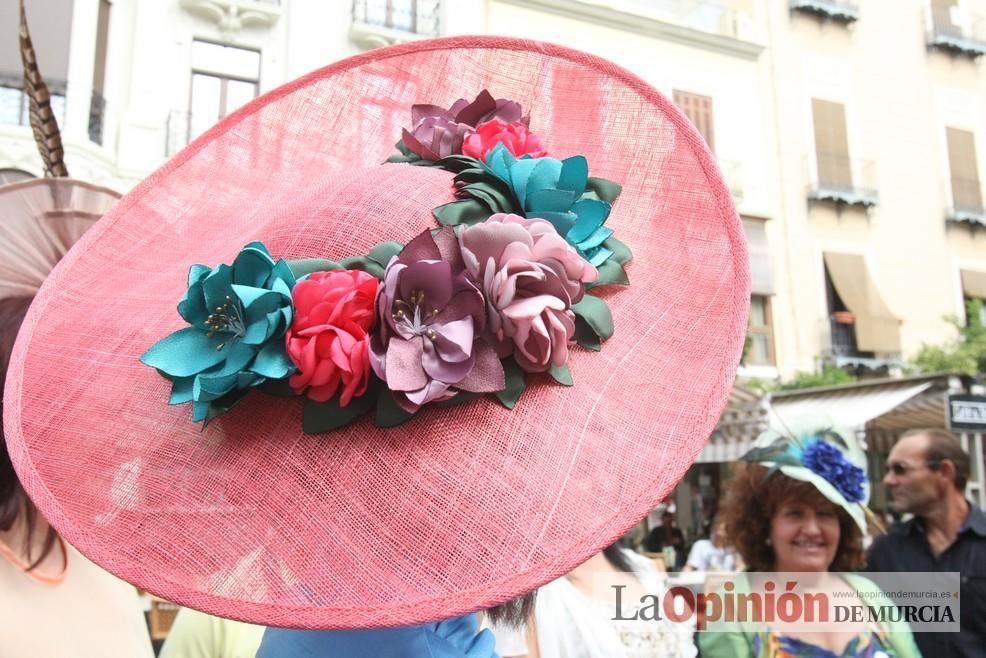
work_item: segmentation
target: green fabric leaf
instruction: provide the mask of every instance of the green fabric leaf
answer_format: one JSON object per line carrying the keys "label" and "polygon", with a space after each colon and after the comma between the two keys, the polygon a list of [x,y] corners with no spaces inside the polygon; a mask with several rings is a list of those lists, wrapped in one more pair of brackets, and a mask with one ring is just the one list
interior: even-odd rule
{"label": "green fabric leaf", "polygon": [[484,397],[485,394],[465,391],[461,391],[452,398],[434,403],[436,407],[452,407]]}
{"label": "green fabric leaf", "polygon": [[610,237],[602,244],[612,252],[610,259],[622,265],[624,265],[632,260],[632,251],[623,243],[614,237]]}
{"label": "green fabric leaf", "polygon": [[435,165],[441,168],[454,173],[458,173],[468,169],[480,167],[481,163],[477,160],[468,156],[460,155],[450,155],[436,161]]}
{"label": "green fabric leaf", "polygon": [[445,204],[436,208],[432,212],[437,221],[442,225],[451,226],[462,224],[471,224],[483,221],[493,214],[484,204],[474,199],[465,199]]}
{"label": "green fabric leaf", "polygon": [[364,395],[351,399],[348,405],[344,407],[340,406],[338,396],[324,402],[316,402],[306,398],[303,414],[303,429],[306,433],[313,434],[328,432],[349,424],[369,411],[377,401],[375,389],[368,388]]}
{"label": "green fabric leaf", "polygon": [[548,374],[558,383],[567,386],[572,386],[574,382],[569,369],[567,365],[559,367],[553,366],[548,370]]}
{"label": "green fabric leaf", "polygon": [[584,319],[593,331],[600,339],[605,340],[612,336],[614,330],[612,314],[606,302],[600,298],[586,293],[578,303],[572,306],[572,311],[580,318]]}
{"label": "green fabric leaf", "polygon": [[421,162],[421,158],[415,154],[406,155],[400,154],[395,154],[388,157],[385,161],[385,163],[417,164]]}
{"label": "green fabric leaf", "polygon": [[501,363],[504,370],[506,385],[504,390],[496,392],[495,395],[502,405],[508,409],[513,409],[527,385],[527,375],[516,363],[512,358],[501,359]]}
{"label": "green fabric leaf", "polygon": [[277,397],[298,397],[298,394],[293,390],[289,384],[289,378],[282,378],[280,379],[268,379],[258,387],[261,391],[269,395]]}
{"label": "green fabric leaf", "polygon": [[342,268],[341,265],[336,261],[325,259],[320,259],[313,258],[309,259],[288,260],[287,263],[292,273],[297,279],[318,271],[328,271]]}
{"label": "green fabric leaf", "polygon": [[375,260],[367,256],[351,256],[340,261],[340,266],[348,270],[359,270],[364,271],[379,279],[383,278],[385,268]]}
{"label": "green fabric leaf", "polygon": [[369,257],[384,267],[387,266],[392,257],[400,253],[403,249],[404,245],[395,241],[386,241],[378,244],[371,248],[369,253]]}
{"label": "green fabric leaf", "polygon": [[599,199],[608,202],[612,204],[618,197],[623,188],[618,184],[602,178],[593,177],[589,177],[587,184],[587,189],[595,193]]}
{"label": "green fabric leaf", "polygon": [[605,285],[629,285],[630,282],[622,265],[610,259],[598,267],[598,276],[596,280],[585,285],[586,289],[591,289]]}
{"label": "green fabric leaf", "polygon": [[410,414],[399,407],[393,397],[392,393],[388,390],[382,389],[377,397],[374,423],[379,427],[394,427],[403,423],[413,418],[414,414]]}
{"label": "green fabric leaf", "polygon": [[203,429],[211,423],[215,419],[229,411],[244,398],[250,389],[245,388],[233,391],[215,400],[204,403],[192,403],[196,405],[206,404],[204,417],[199,420],[203,420]]}
{"label": "green fabric leaf", "polygon": [[576,315],[575,341],[581,346],[594,351],[600,351],[602,346],[599,337],[586,320]]}

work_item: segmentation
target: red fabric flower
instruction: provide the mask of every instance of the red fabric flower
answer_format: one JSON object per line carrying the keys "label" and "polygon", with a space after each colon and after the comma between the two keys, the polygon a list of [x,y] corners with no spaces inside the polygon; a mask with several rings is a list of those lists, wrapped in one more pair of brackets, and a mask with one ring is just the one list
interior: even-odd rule
{"label": "red fabric flower", "polygon": [[548,152],[543,149],[538,136],[530,132],[526,124],[520,121],[507,123],[494,119],[478,125],[475,132],[465,137],[463,142],[462,151],[464,155],[484,161],[487,153],[495,147],[497,143],[502,143],[514,156],[519,157],[526,154],[535,157],[544,157]]}
{"label": "red fabric flower", "polygon": [[287,354],[300,372],[289,378],[289,385],[300,395],[306,391],[309,398],[319,402],[329,400],[341,389],[339,404],[344,407],[354,398],[365,393],[369,378],[369,331],[376,319],[374,303],[379,281],[367,272],[351,270],[335,270],[326,272],[316,272],[296,284],[292,291],[295,318],[286,335]]}

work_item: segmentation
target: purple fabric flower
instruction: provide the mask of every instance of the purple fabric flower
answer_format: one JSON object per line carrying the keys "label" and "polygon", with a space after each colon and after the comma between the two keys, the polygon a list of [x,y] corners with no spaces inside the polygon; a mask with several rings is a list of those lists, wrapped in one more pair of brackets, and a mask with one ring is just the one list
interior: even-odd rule
{"label": "purple fabric flower", "polygon": [[417,236],[388,264],[377,300],[379,328],[371,341],[370,363],[376,374],[393,393],[396,404],[411,414],[427,402],[449,399],[461,391],[481,393],[499,391],[505,388],[504,371],[495,350],[482,339],[485,328],[485,307],[482,293],[472,277],[464,270],[459,245],[451,228],[444,228],[433,238],[428,230]]}
{"label": "purple fabric flower", "polygon": [[530,117],[522,116],[522,108],[517,102],[506,99],[494,99],[488,91],[483,90],[472,103],[460,98],[447,110],[434,105],[420,104],[412,105],[412,131],[403,130],[403,142],[408,149],[425,160],[436,160],[451,155],[461,154],[464,139],[480,124],[497,118],[507,124],[518,121],[527,126]]}
{"label": "purple fabric flower", "polygon": [[863,469],[849,461],[837,447],[823,440],[815,438],[804,447],[803,465],[827,481],[850,503],[862,501],[865,496],[864,487],[867,477]]}
{"label": "purple fabric flower", "polygon": [[575,317],[571,307],[583,298],[585,282],[595,281],[598,274],[596,268],[578,254],[547,220],[500,213],[493,215],[484,222],[460,228],[459,238],[465,268],[479,281],[487,300],[489,333],[501,357],[512,355],[522,369],[529,372],[540,372],[567,364],[569,345],[575,334]]}

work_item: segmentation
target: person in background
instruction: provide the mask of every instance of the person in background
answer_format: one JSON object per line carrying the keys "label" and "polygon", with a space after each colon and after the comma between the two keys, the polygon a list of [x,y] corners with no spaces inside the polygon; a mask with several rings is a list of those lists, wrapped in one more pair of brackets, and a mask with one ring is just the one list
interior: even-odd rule
{"label": "person in background", "polygon": [[711,538],[697,540],[691,548],[683,571],[714,572],[730,572],[738,570],[741,564],[741,560],[733,547],[729,546],[724,523],[717,517],[713,522]]}
{"label": "person in background", "polygon": [[[741,593],[762,589],[765,576],[757,572],[795,572],[818,574],[810,584],[813,591],[847,606],[892,605],[878,587],[865,577],[847,573],[859,569],[864,561],[862,542],[866,521],[864,506],[870,491],[864,468],[865,457],[851,433],[824,429],[802,433],[797,439],[767,431],[735,467],[721,513],[729,543],[735,546],[750,571],[733,577],[735,591]],[[919,654],[906,622],[848,621],[834,630],[805,624],[799,619],[780,630],[765,620],[732,620],[726,629],[698,633],[701,655],[713,657],[750,658],[814,657],[869,658],[876,656],[895,658],[917,658]]]}
{"label": "person in background", "polygon": [[675,552],[674,564],[667,564],[668,570],[677,570],[682,564],[684,557],[684,539],[682,531],[675,525],[673,513],[666,511],[663,515],[661,525],[652,529],[643,542],[642,546],[643,550],[656,553],[661,552],[667,547],[672,547]]}
{"label": "person in background", "polygon": [[[694,622],[677,624],[667,620],[634,620],[644,594],[660,596],[666,591],[666,585],[650,560],[614,544],[569,573],[537,590],[532,613],[519,624],[502,623],[499,610],[490,611],[491,629],[496,637],[497,650],[502,658],[691,658],[698,653],[693,638]],[[620,587],[621,619],[615,619],[615,587]],[[523,603],[530,606],[529,599]]]}
{"label": "person in background", "polygon": [[907,431],[895,445],[888,456],[888,469],[883,481],[891,497],[893,512],[914,514],[910,520],[894,525],[887,534],[875,540],[868,555],[868,569],[875,572],[959,572],[961,576],[959,633],[915,633],[917,644],[925,656],[984,656],[986,643],[986,514],[966,499],[964,494],[970,471],[970,459],[955,436],[941,429]]}
{"label": "person in background", "polygon": [[254,658],[261,643],[265,627],[212,616],[189,608],[182,608],[177,615],[159,654],[159,658]]}
{"label": "person in background", "polygon": [[[152,658],[152,647],[135,588],[109,574],[85,558],[59,536],[26,495],[12,465],[0,425],[0,612],[0,657],[113,658]],[[9,357],[17,332],[31,299],[8,298],[0,301],[0,387],[5,380]],[[4,409],[0,401],[0,417]]]}

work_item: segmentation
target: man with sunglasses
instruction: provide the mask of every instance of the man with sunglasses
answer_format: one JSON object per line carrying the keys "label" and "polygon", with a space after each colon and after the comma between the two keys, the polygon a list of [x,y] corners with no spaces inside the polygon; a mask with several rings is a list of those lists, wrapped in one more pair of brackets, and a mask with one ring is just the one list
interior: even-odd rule
{"label": "man with sunglasses", "polygon": [[891,528],[888,534],[875,540],[868,557],[868,569],[875,572],[959,572],[961,577],[959,633],[915,633],[915,640],[924,656],[949,657],[986,656],[986,514],[966,499],[964,493],[970,470],[970,459],[955,436],[943,429],[913,430],[904,434],[891,450],[884,479],[895,512],[912,514],[913,518]]}

